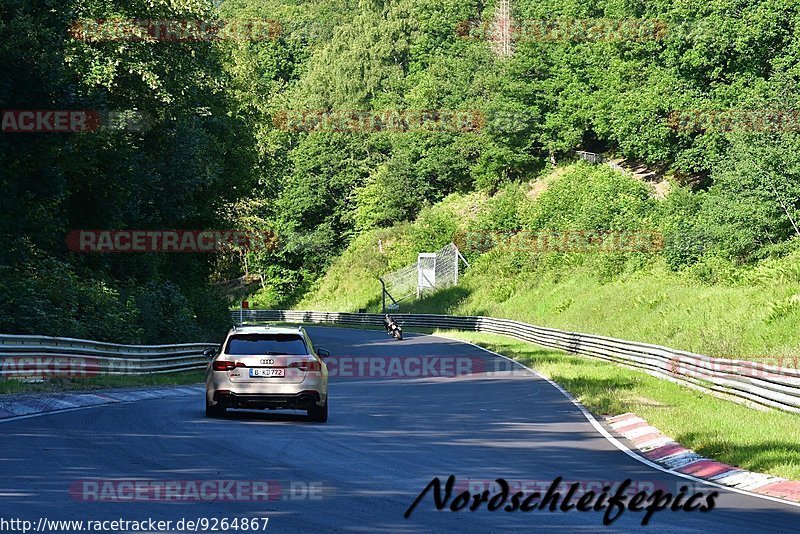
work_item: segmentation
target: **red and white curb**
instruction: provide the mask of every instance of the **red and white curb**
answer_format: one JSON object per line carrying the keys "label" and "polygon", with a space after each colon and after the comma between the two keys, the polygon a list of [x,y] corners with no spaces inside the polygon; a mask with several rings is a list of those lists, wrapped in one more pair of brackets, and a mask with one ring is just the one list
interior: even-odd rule
{"label": "red and white curb", "polygon": [[62,393],[49,395],[29,394],[13,394],[0,396],[0,422],[39,415],[52,412],[70,411],[95,406],[144,400],[201,394],[204,390],[203,386],[179,386],[177,387],[141,389],[129,390],[103,390],[92,393]]}
{"label": "red and white curb", "polygon": [[615,432],[628,439],[634,445],[634,449],[648,459],[662,466],[667,470],[692,476],[726,486],[790,501],[800,502],[800,482],[765,474],[751,472],[704,457],[691,450],[687,449],[668,437],[661,434],[659,430],[648,424],[645,420],[633,413],[628,413],[608,418],[606,422]]}
{"label": "red and white curb", "polygon": [[[595,429],[601,435],[613,446],[629,457],[649,467],[681,478],[703,482],[721,488],[729,488],[733,492],[800,507],[800,492],[798,492],[797,482],[771,476],[773,482],[758,487],[758,492],[721,483],[714,477],[704,477],[668,467],[647,457],[639,447],[630,447],[611,432],[573,396],[558,384],[535,370],[502,354],[490,350],[472,342],[439,334],[433,336],[470,345],[477,349],[514,363],[527,370],[534,376],[548,383],[568,399]],[[704,458],[667,437],[662,435],[653,426],[645,434],[656,434],[660,437],[651,439],[652,443],[647,444],[653,448],[647,451],[661,458],[689,453],[695,455],[697,459],[694,463],[699,463],[701,459],[726,468],[718,476],[722,478],[736,473],[728,471],[726,465]],[[622,414],[624,415],[606,419],[607,423],[619,423],[625,422],[630,425],[644,422],[643,426],[649,426],[645,420],[633,414]],[[694,468],[687,463],[682,467],[690,469]],[[733,467],[739,474],[746,471]],[[627,425],[617,424],[618,429]],[[667,448],[654,452],[661,447]],[[759,475],[764,478],[770,475]]]}

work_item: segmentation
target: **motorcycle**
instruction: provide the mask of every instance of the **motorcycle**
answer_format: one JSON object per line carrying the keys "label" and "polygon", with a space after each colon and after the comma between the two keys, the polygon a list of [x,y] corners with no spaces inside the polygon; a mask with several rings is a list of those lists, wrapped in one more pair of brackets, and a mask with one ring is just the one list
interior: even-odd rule
{"label": "motorcycle", "polygon": [[402,336],[402,327],[394,319],[387,316],[385,323],[385,327],[388,334],[394,338],[399,341],[403,339]]}

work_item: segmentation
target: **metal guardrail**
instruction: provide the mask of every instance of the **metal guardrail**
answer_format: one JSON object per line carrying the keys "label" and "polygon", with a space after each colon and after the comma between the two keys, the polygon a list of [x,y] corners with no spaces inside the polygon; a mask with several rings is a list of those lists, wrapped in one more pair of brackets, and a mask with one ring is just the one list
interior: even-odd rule
{"label": "metal guardrail", "polygon": [[[715,358],[655,345],[535,326],[518,321],[479,316],[456,316],[425,314],[391,314],[407,327],[447,329],[484,332],[504,335],[571,353],[593,357],[644,371],[652,375],[746,404],[751,403],[800,414],[800,369],[780,367],[747,361]],[[282,310],[243,310],[243,321],[266,321],[300,323],[327,323],[354,326],[383,327],[383,316],[379,314]],[[239,322],[240,312],[236,310],[231,316],[234,321]]]}
{"label": "metal guardrail", "polygon": [[0,378],[35,376],[89,376],[101,374],[108,375],[136,375],[170,373],[205,368],[209,360],[202,352],[210,348],[217,349],[219,344],[202,343],[165,345],[125,345],[69,338],[25,335],[0,335]]}

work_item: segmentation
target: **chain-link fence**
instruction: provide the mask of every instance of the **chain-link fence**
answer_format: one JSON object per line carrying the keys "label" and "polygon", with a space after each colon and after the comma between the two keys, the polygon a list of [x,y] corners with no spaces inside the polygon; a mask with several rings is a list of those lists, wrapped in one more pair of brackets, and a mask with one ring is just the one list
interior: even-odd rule
{"label": "chain-link fence", "polygon": [[402,301],[414,297],[418,298],[424,294],[437,291],[457,284],[459,273],[459,261],[464,261],[455,244],[451,243],[432,253],[420,253],[417,262],[385,275],[381,279],[383,290],[384,311],[386,307],[386,296],[392,301],[388,308],[394,308]]}
{"label": "chain-link fence", "polygon": [[390,299],[394,305],[414,295],[417,287],[417,277],[418,267],[416,262],[398,270],[387,274],[380,278],[383,285],[384,299],[384,308],[386,307],[385,302],[386,294]]}

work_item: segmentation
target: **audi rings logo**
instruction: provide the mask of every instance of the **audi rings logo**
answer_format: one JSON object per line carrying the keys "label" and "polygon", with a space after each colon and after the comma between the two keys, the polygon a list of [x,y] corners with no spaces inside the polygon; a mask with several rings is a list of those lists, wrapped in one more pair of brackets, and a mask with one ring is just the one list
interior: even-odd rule
{"label": "audi rings logo", "polygon": [[272,359],[263,359],[259,362],[263,365],[269,365],[274,364],[274,360]]}

